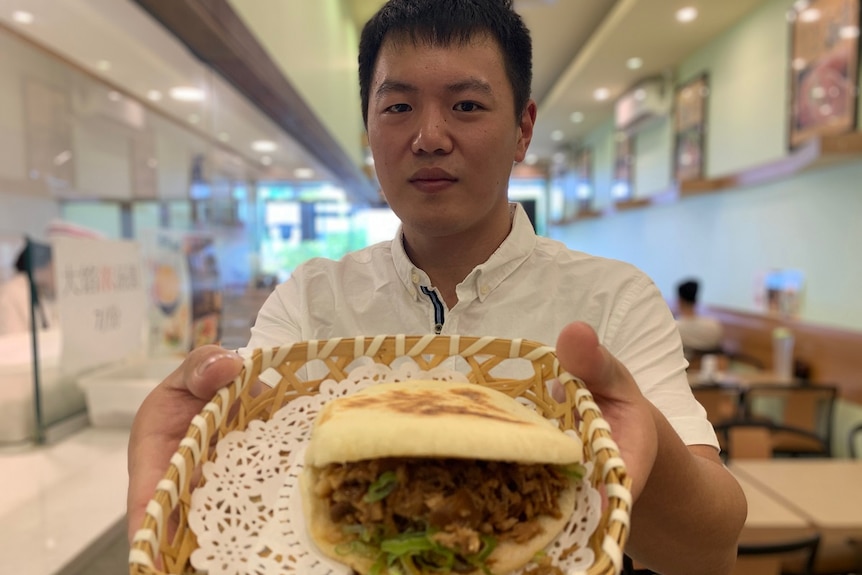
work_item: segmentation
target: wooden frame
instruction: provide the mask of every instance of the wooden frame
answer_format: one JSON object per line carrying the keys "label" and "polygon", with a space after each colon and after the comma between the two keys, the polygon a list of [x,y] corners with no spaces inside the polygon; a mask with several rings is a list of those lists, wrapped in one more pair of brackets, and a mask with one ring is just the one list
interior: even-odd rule
{"label": "wooden frame", "polygon": [[680,182],[693,180],[702,180],[705,176],[705,142],[707,101],[709,93],[708,75],[704,74],[680,86],[676,91],[674,105],[675,130],[674,137],[674,174],[676,181]]}
{"label": "wooden frame", "polygon": [[859,46],[859,0],[813,0],[806,5],[796,8],[790,12],[791,32],[790,83],[791,103],[789,137],[791,149],[814,137],[840,134],[856,129]]}

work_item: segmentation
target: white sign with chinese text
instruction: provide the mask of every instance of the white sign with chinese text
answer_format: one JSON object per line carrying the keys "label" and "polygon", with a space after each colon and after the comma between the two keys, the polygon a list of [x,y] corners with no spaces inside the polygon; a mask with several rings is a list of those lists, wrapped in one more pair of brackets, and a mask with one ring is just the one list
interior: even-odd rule
{"label": "white sign with chinese text", "polygon": [[56,289],[61,328],[63,335],[62,363],[65,373],[78,373],[86,369],[122,360],[142,351],[145,344],[146,298],[142,270],[142,258],[139,245],[134,241],[79,238],[58,238],[54,240]]}

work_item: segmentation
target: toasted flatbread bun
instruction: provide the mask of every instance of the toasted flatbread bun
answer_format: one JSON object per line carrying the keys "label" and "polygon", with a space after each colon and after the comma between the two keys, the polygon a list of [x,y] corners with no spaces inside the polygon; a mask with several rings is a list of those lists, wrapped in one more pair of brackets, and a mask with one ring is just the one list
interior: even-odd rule
{"label": "toasted flatbread bun", "polygon": [[[303,509],[311,538],[322,553],[364,574],[370,570],[374,559],[355,554],[340,553],[335,549],[343,539],[339,526],[330,519],[326,502],[313,494],[319,471],[329,464],[393,457],[424,457],[473,459],[531,464],[565,465],[583,462],[583,447],[580,439],[565,434],[554,424],[536,412],[503,393],[478,384],[431,381],[412,381],[374,385],[355,394],[333,400],[326,405],[315,421],[301,478]],[[493,575],[502,575],[524,566],[562,531],[574,511],[577,485],[573,479],[571,486],[562,492],[559,499],[561,517],[542,516],[539,520],[543,531],[526,544],[501,542],[490,555],[488,563]]]}
{"label": "toasted flatbread bun", "polygon": [[319,467],[334,463],[341,463],[386,457],[446,457],[563,465],[583,462],[583,444],[578,438],[565,434],[553,423],[538,413],[503,393],[478,384],[437,381],[411,381],[373,385],[355,394],[330,401],[318,415],[306,455],[306,464]]}

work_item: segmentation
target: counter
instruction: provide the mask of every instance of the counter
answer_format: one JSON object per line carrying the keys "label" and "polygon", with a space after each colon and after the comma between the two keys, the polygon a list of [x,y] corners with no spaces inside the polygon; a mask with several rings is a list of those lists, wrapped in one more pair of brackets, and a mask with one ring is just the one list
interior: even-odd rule
{"label": "counter", "polygon": [[127,489],[126,452],[129,430],[88,427],[55,444],[0,451],[0,475],[3,487],[0,493],[0,573],[16,573],[24,575],[56,575],[76,572],[102,549],[125,531],[126,494]]}

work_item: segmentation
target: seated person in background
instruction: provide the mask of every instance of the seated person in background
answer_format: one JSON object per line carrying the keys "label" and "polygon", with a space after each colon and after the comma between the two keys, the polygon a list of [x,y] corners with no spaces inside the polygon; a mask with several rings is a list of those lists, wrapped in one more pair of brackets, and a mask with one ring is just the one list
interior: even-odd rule
{"label": "seated person in background", "polygon": [[693,279],[682,281],[677,287],[677,326],[682,340],[684,352],[689,361],[701,355],[709,353],[721,353],[723,337],[723,328],[720,322],[714,318],[698,314],[697,301],[699,282]]}

